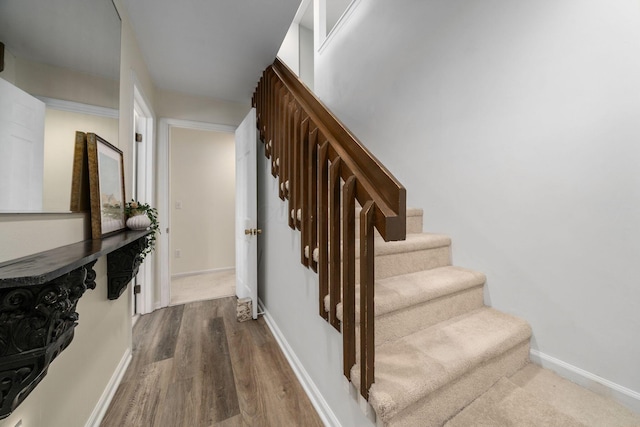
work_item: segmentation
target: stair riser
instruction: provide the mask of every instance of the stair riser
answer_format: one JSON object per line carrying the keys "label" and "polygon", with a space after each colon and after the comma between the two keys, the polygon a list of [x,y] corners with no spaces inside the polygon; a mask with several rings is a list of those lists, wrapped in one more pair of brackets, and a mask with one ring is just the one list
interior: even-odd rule
{"label": "stair riser", "polygon": [[[451,265],[451,253],[450,246],[428,249],[411,252],[380,255],[376,255],[374,262],[375,268],[375,279],[378,280],[389,277],[412,273],[419,271],[432,269]],[[360,283],[360,272],[359,259],[356,257],[355,276],[355,280],[356,284]],[[325,310],[330,311],[330,306],[329,296],[326,295],[324,299]]]}
{"label": "stair riser", "polygon": [[440,426],[481,395],[502,377],[512,375],[529,362],[529,339],[508,351],[484,363],[454,382],[448,385],[411,405],[386,422],[379,418],[377,422],[378,426],[393,427],[413,427],[417,426],[432,427]]}
{"label": "stair riser", "polygon": [[419,304],[400,310],[375,317],[375,344],[380,345],[386,342],[397,339],[433,325],[440,322],[460,315],[483,306],[483,286],[479,286]]}
{"label": "stair riser", "polygon": [[[420,250],[411,252],[388,254],[375,256],[375,277],[377,280],[389,277],[411,273],[451,265],[451,255],[450,246]],[[356,283],[360,283],[359,260],[356,260],[357,265],[356,272]]]}
{"label": "stair riser", "polygon": [[[400,310],[375,317],[375,346],[380,345],[413,333],[441,322],[479,308],[483,306],[483,285],[445,296]],[[359,343],[359,327],[357,322],[356,325],[356,342]],[[342,314],[340,309],[337,316],[342,320]],[[359,313],[356,313],[356,321],[359,322]],[[358,356],[360,348],[355,348]]]}

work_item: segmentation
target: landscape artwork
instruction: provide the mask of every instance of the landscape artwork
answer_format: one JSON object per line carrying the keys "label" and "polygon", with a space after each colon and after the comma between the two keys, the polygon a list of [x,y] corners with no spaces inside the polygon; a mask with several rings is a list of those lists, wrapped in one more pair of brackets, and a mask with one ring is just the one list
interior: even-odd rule
{"label": "landscape artwork", "polygon": [[124,210],[125,202],[123,154],[120,150],[95,134],[87,132],[87,150],[88,160],[91,214],[92,238],[96,239],[115,232],[125,229],[125,214]]}

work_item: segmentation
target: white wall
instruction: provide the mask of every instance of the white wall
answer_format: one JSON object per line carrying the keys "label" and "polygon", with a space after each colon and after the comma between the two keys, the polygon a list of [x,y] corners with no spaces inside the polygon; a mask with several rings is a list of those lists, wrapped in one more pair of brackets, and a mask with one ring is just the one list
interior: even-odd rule
{"label": "white wall", "polygon": [[42,96],[110,108],[118,109],[118,98],[119,82],[101,77],[87,74],[66,68],[31,61],[20,58],[15,58],[15,85],[35,96]]}
{"label": "white wall", "polygon": [[249,103],[241,103],[196,96],[168,91],[160,89],[156,91],[155,108],[158,117],[165,118],[177,119],[236,126],[244,119],[250,108]]}
{"label": "white wall", "polygon": [[301,79],[312,91],[314,87],[314,39],[312,30],[311,30],[301,25],[299,27],[299,61],[300,71],[299,75]]}
{"label": "white wall", "polygon": [[4,69],[0,73],[0,77],[11,83],[15,85],[15,77],[16,79],[15,66],[16,58],[5,46],[4,55]]}
{"label": "white wall", "polygon": [[[235,141],[233,133],[219,132],[172,127],[170,140],[171,216],[171,247],[170,254],[172,275],[235,267]],[[182,254],[179,258],[175,255],[177,250]],[[180,203],[181,208],[177,208],[176,203]]]}
{"label": "white wall", "polygon": [[258,294],[266,309],[317,389],[324,398],[333,413],[327,416],[328,425],[359,426],[373,426],[362,413],[354,396],[344,390],[342,370],[342,335],[318,315],[318,275],[300,264],[300,232],[289,229],[287,219],[287,205],[278,198],[278,181],[271,176],[269,159],[264,156],[263,144],[259,144],[258,159],[258,225],[263,231],[258,240]]}
{"label": "white wall", "polygon": [[300,65],[299,54],[300,56],[299,45],[300,40],[299,35],[299,24],[294,22],[291,25],[281,45],[277,55],[294,73],[299,74]]}
{"label": "white wall", "polygon": [[75,139],[75,132],[78,131],[95,133],[110,142],[118,142],[118,120],[113,118],[99,116],[59,110],[47,107],[45,115],[45,126],[43,197],[43,212],[61,212],[70,210],[70,205]]}
{"label": "white wall", "polygon": [[533,349],[640,393],[640,287],[637,280],[640,275],[640,172],[640,9],[637,0],[568,0],[463,2],[459,1],[390,2],[374,0],[362,3],[316,59],[315,88],[320,97],[407,187],[408,205],[425,208],[425,229],[452,235],[454,263],[487,272],[486,300],[493,306],[526,318],[533,326]]}

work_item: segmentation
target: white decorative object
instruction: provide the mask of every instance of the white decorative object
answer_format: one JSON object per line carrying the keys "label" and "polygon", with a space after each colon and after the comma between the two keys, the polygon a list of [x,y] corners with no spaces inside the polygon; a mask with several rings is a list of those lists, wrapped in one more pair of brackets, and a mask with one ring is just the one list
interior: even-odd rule
{"label": "white decorative object", "polygon": [[151,220],[145,213],[133,216],[127,219],[126,224],[127,227],[132,230],[144,230],[148,228],[151,224]]}

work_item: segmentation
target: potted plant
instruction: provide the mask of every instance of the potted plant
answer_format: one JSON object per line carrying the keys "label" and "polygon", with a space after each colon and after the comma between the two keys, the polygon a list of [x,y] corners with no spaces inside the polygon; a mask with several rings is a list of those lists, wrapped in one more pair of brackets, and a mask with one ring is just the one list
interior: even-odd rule
{"label": "potted plant", "polygon": [[150,253],[155,249],[156,237],[156,232],[159,232],[159,223],[157,217],[157,209],[152,207],[148,204],[133,200],[125,204],[125,212],[127,219],[126,223],[127,227],[133,230],[143,230],[148,229],[152,231],[147,237],[148,244],[146,249],[142,253],[143,257]]}

